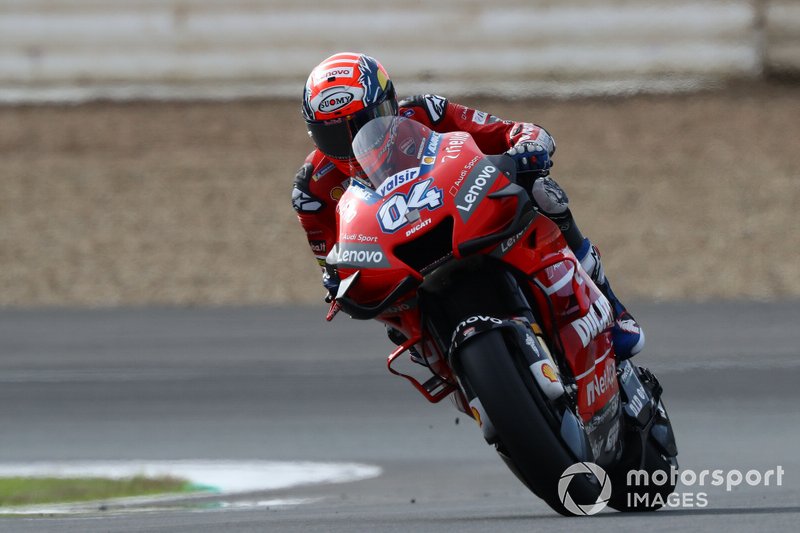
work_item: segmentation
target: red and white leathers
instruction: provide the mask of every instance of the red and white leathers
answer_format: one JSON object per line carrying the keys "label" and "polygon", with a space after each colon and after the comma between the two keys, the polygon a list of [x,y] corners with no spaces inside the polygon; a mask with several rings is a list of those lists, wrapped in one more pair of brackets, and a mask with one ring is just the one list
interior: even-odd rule
{"label": "red and white leathers", "polygon": [[[436,95],[419,95],[399,102],[399,115],[412,118],[439,133],[461,131],[469,133],[482,151],[487,154],[499,154],[525,141],[536,141],[552,154],[555,148],[554,140],[545,129],[532,123],[506,121],[489,114],[455,103]],[[336,242],[337,237],[336,216],[336,206],[348,185],[351,171],[349,162],[329,158],[316,148],[308,156],[296,176],[292,196],[292,204],[305,231],[309,245],[320,266],[324,266],[326,256]]]}

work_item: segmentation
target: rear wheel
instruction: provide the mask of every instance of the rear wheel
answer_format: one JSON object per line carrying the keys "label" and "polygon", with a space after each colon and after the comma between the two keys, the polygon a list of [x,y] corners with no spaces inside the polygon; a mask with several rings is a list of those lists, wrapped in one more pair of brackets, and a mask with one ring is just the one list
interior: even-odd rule
{"label": "rear wheel", "polygon": [[[658,445],[649,436],[643,447],[639,432],[631,432],[626,443],[624,458],[610,474],[612,485],[612,494],[608,505],[614,509],[624,512],[639,512],[656,511],[665,505],[669,496],[674,492],[676,484],[672,474],[673,470],[677,471],[677,461],[675,457],[666,455]],[[628,475],[634,471],[638,471],[640,475]],[[644,460],[642,464],[642,454],[644,454]]]}
{"label": "rear wheel", "polygon": [[[499,440],[498,449],[516,475],[538,496],[557,512],[569,516],[574,515],[565,506],[559,495],[558,486],[563,472],[578,461],[570,453],[543,412],[546,400],[533,381],[533,376],[525,369],[520,369],[515,362],[516,350],[510,349],[501,330],[492,330],[472,338],[460,348],[456,357],[456,370],[461,380],[465,381],[479,399],[498,435]],[[576,474],[568,485],[569,495],[577,504],[590,504],[597,500],[601,488],[594,475]]]}

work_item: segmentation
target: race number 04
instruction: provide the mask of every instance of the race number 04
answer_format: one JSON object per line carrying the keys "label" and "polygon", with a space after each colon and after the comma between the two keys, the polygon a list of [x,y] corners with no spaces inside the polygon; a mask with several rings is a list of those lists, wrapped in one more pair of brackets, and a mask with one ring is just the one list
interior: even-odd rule
{"label": "race number 04", "polygon": [[410,211],[426,209],[433,210],[443,205],[443,194],[441,189],[432,186],[433,179],[431,178],[425,181],[417,183],[406,193],[398,193],[389,198],[380,208],[378,212],[378,218],[381,228],[388,233],[392,233],[409,223],[406,216]]}

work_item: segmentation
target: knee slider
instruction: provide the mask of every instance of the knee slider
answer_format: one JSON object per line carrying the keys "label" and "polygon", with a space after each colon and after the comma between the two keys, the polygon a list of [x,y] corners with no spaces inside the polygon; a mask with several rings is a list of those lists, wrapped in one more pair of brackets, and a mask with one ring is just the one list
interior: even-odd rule
{"label": "knee slider", "polygon": [[560,216],[568,212],[569,202],[567,195],[563,189],[550,177],[536,179],[532,187],[532,196],[535,203],[538,208],[542,213],[551,218]]}

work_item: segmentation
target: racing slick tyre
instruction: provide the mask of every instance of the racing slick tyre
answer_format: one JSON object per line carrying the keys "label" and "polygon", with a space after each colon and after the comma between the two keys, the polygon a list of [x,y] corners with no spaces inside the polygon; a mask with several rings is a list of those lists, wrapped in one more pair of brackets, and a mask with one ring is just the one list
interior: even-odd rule
{"label": "racing slick tyre", "polygon": [[[558,492],[559,480],[566,469],[578,462],[560,439],[540,407],[545,405],[545,400],[526,368],[521,369],[515,362],[514,349],[510,350],[501,331],[496,329],[477,335],[461,346],[454,358],[457,374],[478,397],[499,438],[498,447],[511,463],[511,469],[529,489],[546,502],[553,509],[564,516],[575,516],[566,507]],[[580,504],[595,503],[602,488],[593,475],[576,474],[569,483],[569,497]],[[532,386],[527,386],[524,380],[530,380]]]}

